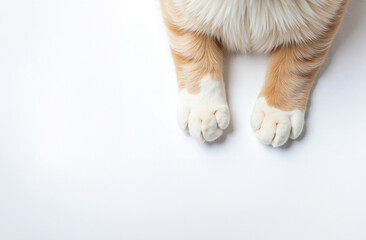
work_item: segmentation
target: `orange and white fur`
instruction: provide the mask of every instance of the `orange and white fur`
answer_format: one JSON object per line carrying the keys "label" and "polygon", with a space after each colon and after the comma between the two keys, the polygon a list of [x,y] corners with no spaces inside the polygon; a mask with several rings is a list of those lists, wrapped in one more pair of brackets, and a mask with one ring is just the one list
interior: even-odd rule
{"label": "orange and white fur", "polygon": [[277,147],[286,143],[288,138],[297,139],[301,133],[304,123],[304,115],[307,105],[309,94],[317,74],[324,60],[341,22],[349,0],[160,0],[166,25],[168,30],[171,49],[175,64],[179,89],[178,122],[181,128],[200,141],[213,141],[220,137],[229,124],[230,120],[230,114],[225,94],[225,88],[223,78],[223,50],[236,51],[245,53],[251,51],[271,54],[265,82],[254,108],[251,119],[251,124],[256,133],[257,138],[262,142]]}

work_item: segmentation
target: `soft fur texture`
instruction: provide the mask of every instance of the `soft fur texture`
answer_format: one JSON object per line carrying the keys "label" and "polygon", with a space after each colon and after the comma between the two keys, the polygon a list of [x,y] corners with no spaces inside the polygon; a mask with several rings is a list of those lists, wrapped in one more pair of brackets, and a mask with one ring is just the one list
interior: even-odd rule
{"label": "soft fur texture", "polygon": [[266,144],[271,144],[275,147],[283,145],[289,137],[296,139],[301,133],[304,122],[304,113],[306,109],[309,94],[315,78],[323,62],[345,12],[349,0],[161,0],[164,17],[169,34],[172,54],[175,62],[179,89],[178,121],[183,130],[189,131],[191,135],[201,141],[213,141],[219,137],[228,125],[230,117],[225,95],[225,90],[222,73],[223,61],[223,48],[230,51],[271,53],[266,80],[252,115],[252,126],[259,140]]}

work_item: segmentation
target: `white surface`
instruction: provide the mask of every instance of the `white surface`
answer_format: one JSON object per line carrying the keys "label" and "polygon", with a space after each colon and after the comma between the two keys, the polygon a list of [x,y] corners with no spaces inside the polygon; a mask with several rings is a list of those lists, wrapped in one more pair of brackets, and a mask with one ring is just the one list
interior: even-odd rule
{"label": "white surface", "polygon": [[302,138],[280,149],[265,146],[259,143],[250,127],[250,115],[265,74],[267,58],[262,56],[227,56],[226,61],[226,78],[233,123],[224,138],[213,144],[201,144],[181,132],[175,120],[176,100],[175,74],[157,1],[79,0],[50,1],[2,0],[0,6],[0,239],[8,240],[19,239],[71,239],[178,240],[182,239],[213,240],[262,240],[343,239],[366,240],[366,156],[365,145],[366,123],[366,66],[365,47],[366,28],[366,1],[353,0],[340,33],[337,38],[313,92],[305,132]]}

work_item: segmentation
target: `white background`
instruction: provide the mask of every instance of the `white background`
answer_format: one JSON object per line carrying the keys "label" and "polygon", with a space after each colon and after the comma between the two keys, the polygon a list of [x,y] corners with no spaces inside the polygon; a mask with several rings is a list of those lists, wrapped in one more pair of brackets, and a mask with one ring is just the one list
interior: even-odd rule
{"label": "white background", "polygon": [[305,131],[300,140],[287,144],[284,148],[274,149],[258,142],[249,125],[251,111],[264,79],[267,56],[226,56],[225,72],[233,123],[222,139],[212,144],[200,144],[179,130],[175,119],[176,87],[175,74],[158,0],[129,1],[113,0],[52,0],[0,0],[0,240],[62,239],[185,240],[306,240],[343,239],[366,240],[366,80],[366,1],[352,0],[343,25],[319,76],[310,104]]}

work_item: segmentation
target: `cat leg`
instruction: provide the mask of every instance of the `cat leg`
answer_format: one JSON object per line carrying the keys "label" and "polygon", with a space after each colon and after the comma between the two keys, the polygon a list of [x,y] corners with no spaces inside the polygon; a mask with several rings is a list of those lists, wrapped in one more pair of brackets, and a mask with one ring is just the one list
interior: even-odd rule
{"label": "cat leg", "polygon": [[170,38],[171,50],[175,64],[179,89],[178,110],[177,116],[179,125],[181,129],[190,133],[190,135],[202,142],[207,141],[214,141],[222,135],[224,129],[228,127],[230,119],[230,115],[225,94],[225,89],[222,72],[223,64],[223,50],[220,44],[213,38],[193,32],[182,30],[168,23],[167,24]]}
{"label": "cat leg", "polygon": [[253,111],[251,121],[252,128],[256,131],[256,135],[259,140],[265,144],[270,144],[275,147],[285,144],[288,138],[297,139],[301,133],[304,125],[304,116],[307,105],[309,95],[316,76],[325,58],[329,48],[343,17],[347,1],[345,1],[339,13],[328,27],[326,31],[317,39],[310,42],[300,44],[296,44],[280,47],[271,53],[266,80]]}

